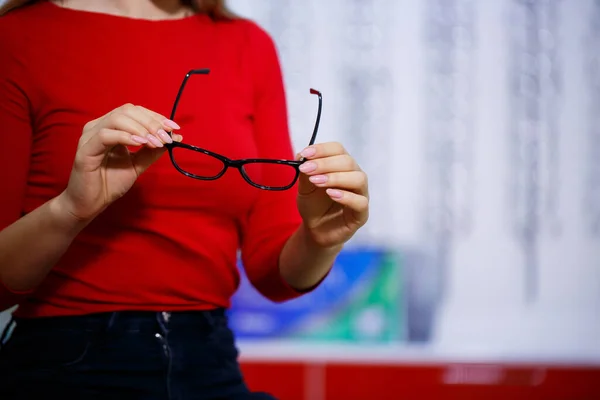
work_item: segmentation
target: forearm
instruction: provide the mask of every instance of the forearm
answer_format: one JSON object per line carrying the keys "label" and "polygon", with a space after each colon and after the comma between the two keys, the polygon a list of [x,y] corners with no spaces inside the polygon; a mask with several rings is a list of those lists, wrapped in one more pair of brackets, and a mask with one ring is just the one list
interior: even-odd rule
{"label": "forearm", "polygon": [[80,221],[68,213],[62,205],[60,195],[34,210],[0,232],[0,281],[9,289],[15,291],[28,291],[33,289],[43,281],[47,274],[69,247],[73,240],[86,224],[86,222]]}
{"label": "forearm", "polygon": [[318,284],[325,276],[329,271],[342,247],[341,245],[329,248],[324,248],[317,245],[310,237],[304,226],[302,224],[294,233],[286,243],[283,248],[280,257],[280,272],[285,281],[291,286],[298,290],[306,290]]}

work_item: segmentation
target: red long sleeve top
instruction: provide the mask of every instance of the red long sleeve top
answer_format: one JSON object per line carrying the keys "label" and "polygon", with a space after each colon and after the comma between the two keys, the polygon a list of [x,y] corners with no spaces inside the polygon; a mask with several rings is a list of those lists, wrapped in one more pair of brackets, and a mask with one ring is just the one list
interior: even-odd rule
{"label": "red long sleeve top", "polygon": [[[176,20],[150,21],[68,9],[44,1],[13,11],[0,19],[0,209],[0,230],[65,190],[83,125],[125,103],[139,104],[168,116],[183,76],[192,68],[211,68],[210,76],[193,76],[186,88],[176,116],[184,141],[234,159],[259,157],[293,159],[282,76],[275,45],[267,33],[251,21],[240,19],[218,23],[203,15]],[[139,178],[132,189],[83,230],[37,290],[19,297],[18,317],[70,315],[123,310],[194,310],[228,306],[240,280],[237,265],[238,249],[250,281],[263,295],[275,301],[284,301],[302,294],[287,285],[279,274],[278,261],[282,247],[301,221],[295,203],[296,190],[269,193],[248,185],[234,168],[216,181],[197,181],[178,173],[166,154]],[[0,290],[0,305],[9,306],[15,295],[5,287]]]}

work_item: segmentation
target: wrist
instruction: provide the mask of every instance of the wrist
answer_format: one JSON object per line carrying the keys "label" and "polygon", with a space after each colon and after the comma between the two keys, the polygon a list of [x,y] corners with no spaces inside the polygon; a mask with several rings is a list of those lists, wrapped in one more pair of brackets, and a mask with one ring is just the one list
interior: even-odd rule
{"label": "wrist", "polygon": [[343,246],[343,245],[324,246],[318,243],[310,233],[310,229],[302,223],[287,242],[281,252],[279,268],[281,275],[286,282],[297,291],[305,291],[314,288],[317,284],[323,280],[330,270]]}
{"label": "wrist", "polygon": [[307,251],[316,251],[320,252],[324,254],[328,254],[337,255],[343,248],[344,244],[328,244],[322,243],[318,240],[316,238],[311,229],[303,222],[298,229],[298,233],[305,245]]}
{"label": "wrist", "polygon": [[64,191],[61,194],[54,198],[48,203],[48,207],[52,220],[59,229],[64,231],[67,233],[71,233],[76,234],[86,226],[92,219],[85,220],[78,217],[72,212],[72,208],[69,200]]}

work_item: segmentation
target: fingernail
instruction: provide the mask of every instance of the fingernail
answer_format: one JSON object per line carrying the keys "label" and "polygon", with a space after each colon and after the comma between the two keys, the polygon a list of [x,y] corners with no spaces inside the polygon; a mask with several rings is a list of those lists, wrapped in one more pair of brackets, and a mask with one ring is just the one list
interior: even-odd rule
{"label": "fingernail", "polygon": [[299,167],[300,171],[305,173],[313,171],[317,168],[316,163],[312,162],[305,162]]}
{"label": "fingernail", "polygon": [[173,141],[171,137],[167,134],[167,132],[162,129],[159,129],[157,133],[159,133],[158,134],[164,142],[168,143],[172,143]]}
{"label": "fingernail", "polygon": [[181,129],[179,125],[173,121],[168,119],[167,119],[163,121],[163,124],[170,128],[178,130]]}
{"label": "fingernail", "polygon": [[327,189],[326,192],[329,196],[335,199],[341,199],[343,195],[341,191],[334,189]]}
{"label": "fingernail", "polygon": [[326,175],[317,175],[309,177],[309,180],[313,183],[317,184],[321,184],[327,182],[328,178]]}
{"label": "fingernail", "polygon": [[147,136],[147,137],[150,142],[157,147],[163,147],[163,143],[155,137],[152,135]]}
{"label": "fingernail", "polygon": [[316,153],[316,149],[312,147],[307,147],[299,154],[303,155],[301,156],[306,158],[314,156]]}
{"label": "fingernail", "polygon": [[140,144],[144,144],[148,143],[148,140],[142,137],[136,135],[132,135],[131,138],[134,141]]}

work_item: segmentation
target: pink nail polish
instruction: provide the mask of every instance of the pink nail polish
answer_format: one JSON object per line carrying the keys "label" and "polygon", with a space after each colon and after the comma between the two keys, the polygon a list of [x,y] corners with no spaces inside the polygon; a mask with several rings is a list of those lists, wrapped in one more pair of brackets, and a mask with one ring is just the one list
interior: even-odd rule
{"label": "pink nail polish", "polygon": [[154,146],[159,147],[164,147],[162,142],[155,137],[151,135],[150,135],[146,137],[148,138],[148,139]]}
{"label": "pink nail polish", "polygon": [[326,183],[328,179],[327,176],[323,175],[317,175],[309,177],[309,180],[313,183],[317,184],[321,184]]}
{"label": "pink nail polish", "polygon": [[148,140],[142,137],[136,135],[132,135],[131,139],[136,142],[140,144],[144,144],[148,143]]}
{"label": "pink nail polish", "polygon": [[173,121],[168,119],[167,119],[163,121],[163,124],[170,128],[177,130],[181,129],[179,125]]}
{"label": "pink nail polish", "polygon": [[327,189],[326,192],[328,195],[334,199],[341,199],[343,195],[341,191],[334,189]]}
{"label": "pink nail polish", "polygon": [[312,147],[307,147],[299,154],[303,155],[301,156],[306,158],[314,156],[316,153],[316,149]]}
{"label": "pink nail polish", "polygon": [[317,167],[315,163],[313,162],[307,162],[300,165],[299,169],[300,171],[305,173],[310,172],[316,170]]}
{"label": "pink nail polish", "polygon": [[157,132],[158,134],[164,142],[168,143],[172,143],[173,141],[171,137],[167,134],[167,132],[162,129],[161,129]]}

